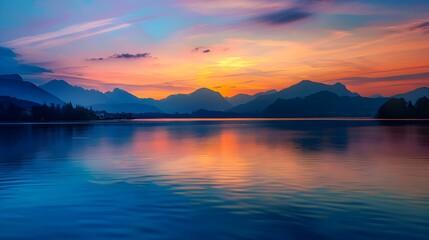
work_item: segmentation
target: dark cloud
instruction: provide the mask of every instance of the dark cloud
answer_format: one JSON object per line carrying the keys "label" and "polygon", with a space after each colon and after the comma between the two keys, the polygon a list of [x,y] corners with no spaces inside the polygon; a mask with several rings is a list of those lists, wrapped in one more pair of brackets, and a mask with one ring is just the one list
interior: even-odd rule
{"label": "dark cloud", "polygon": [[90,61],[100,61],[112,59],[130,59],[147,58],[152,58],[151,54],[146,52],[144,53],[139,53],[133,54],[127,53],[115,54],[106,58],[101,57],[97,58],[90,58],[86,60]]}
{"label": "dark cloud", "polygon": [[203,47],[197,47],[191,50],[193,51],[190,52],[198,52],[207,53],[211,52],[211,50],[207,48]]}
{"label": "dark cloud", "polygon": [[101,61],[105,59],[103,58],[99,57],[101,58],[92,58],[86,59],[89,61]]}
{"label": "dark cloud", "polygon": [[34,65],[24,64],[19,64],[17,67],[17,73],[20,74],[37,74],[47,72],[52,72],[52,70],[50,70],[40,67]]}
{"label": "dark cloud", "polygon": [[306,11],[305,11],[301,8],[295,7],[297,8],[290,8],[279,11],[266,14],[255,18],[256,21],[268,24],[277,25],[287,24],[295,22],[309,17],[313,15],[313,14]]}
{"label": "dark cloud", "polygon": [[14,52],[14,51],[9,48],[1,47],[0,45],[0,57],[5,57],[14,58],[20,56]]}
{"label": "dark cloud", "polygon": [[37,66],[33,64],[24,64],[22,63],[17,59],[20,55],[14,52],[12,49],[0,46],[0,74],[23,74],[32,75],[39,74],[47,72],[52,72],[52,70]]}
{"label": "dark cloud", "polygon": [[429,21],[426,21],[411,27],[410,28],[411,31],[418,30],[422,30],[426,32],[424,33],[429,33]]}
{"label": "dark cloud", "polygon": [[150,53],[144,52],[146,53],[129,54],[130,53],[115,54],[109,57],[109,58],[122,59],[129,59],[140,58],[144,58],[151,57]]}

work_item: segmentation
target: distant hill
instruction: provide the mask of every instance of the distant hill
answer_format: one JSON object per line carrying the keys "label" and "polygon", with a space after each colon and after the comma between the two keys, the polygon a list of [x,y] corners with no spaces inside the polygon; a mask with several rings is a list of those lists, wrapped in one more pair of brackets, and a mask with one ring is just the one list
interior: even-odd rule
{"label": "distant hill", "polygon": [[245,94],[238,94],[230,98],[226,98],[233,106],[237,106],[238,105],[247,103],[253,100],[257,97],[259,96],[272,94],[278,92],[275,90],[268,90],[270,91],[261,92],[253,95]]}
{"label": "distant hill", "polygon": [[378,109],[389,99],[383,98],[369,98],[357,96],[338,96],[337,94],[327,91],[322,91],[303,98],[286,99],[279,99],[264,110],[262,114],[263,116],[272,117],[376,117]]}
{"label": "distant hill", "polygon": [[29,109],[36,105],[40,105],[39,104],[34,102],[25,100],[19,99],[13,97],[5,96],[0,96],[0,103],[1,107],[6,108],[7,108],[12,104],[17,107],[23,108],[27,108]]}
{"label": "distant hill", "polygon": [[34,102],[42,104],[44,103],[49,104],[53,103],[56,104],[63,104],[64,102],[55,96],[48,92],[40,88],[34,84],[30,82],[24,81],[19,75],[15,74],[9,75],[0,75],[0,96],[7,96],[14,97],[20,99]]}
{"label": "distant hill", "polygon": [[372,98],[384,98],[384,96],[378,93],[376,94],[374,94],[368,97]]}
{"label": "distant hill", "polygon": [[425,96],[429,98],[429,88],[427,87],[422,87],[409,92],[404,93],[392,96],[391,98],[399,98],[397,99],[403,98],[407,101],[412,101],[410,102],[414,103],[420,98],[425,97]]}
{"label": "distant hill", "polygon": [[228,110],[232,112],[247,113],[254,113],[261,112],[267,107],[278,99],[291,99],[299,97],[303,98],[312,94],[323,91],[329,91],[338,95],[339,96],[347,96],[352,97],[359,96],[359,94],[351,92],[346,88],[346,86],[340,83],[337,83],[333,85],[329,85],[315,82],[307,80],[304,80],[299,83],[275,93],[266,95],[259,96],[253,100],[245,104],[239,105]]}
{"label": "distant hill", "polygon": [[166,113],[191,113],[200,109],[215,111],[223,111],[233,106],[219,93],[206,88],[201,88],[192,93],[188,94],[181,94],[171,95],[164,99],[156,101],[155,105],[161,110]]}

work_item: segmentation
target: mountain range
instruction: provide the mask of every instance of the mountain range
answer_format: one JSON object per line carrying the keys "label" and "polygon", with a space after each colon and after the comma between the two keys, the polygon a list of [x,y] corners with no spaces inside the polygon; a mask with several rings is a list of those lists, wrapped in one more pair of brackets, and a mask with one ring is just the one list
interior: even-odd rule
{"label": "mountain range", "polygon": [[[357,93],[349,91],[345,85],[338,83],[331,85],[305,80],[280,91],[272,90],[251,95],[245,94],[239,94],[229,98],[224,97],[218,92],[205,88],[201,88],[189,94],[174,94],[160,100],[149,98],[139,98],[124,90],[116,88],[111,91],[103,92],[93,89],[87,89],[77,86],[73,86],[63,80],[53,80],[45,84],[38,86],[30,82],[25,81],[18,75],[0,75],[0,96],[8,96],[41,104],[46,103],[62,104],[66,102],[93,108],[94,110],[105,111],[112,113],[162,113],[172,114],[179,113],[192,113],[202,109],[209,111],[221,111],[240,114],[260,114],[268,116],[286,117],[291,116],[374,116],[378,107],[389,99],[380,96],[369,98],[362,97]],[[414,101],[423,96],[429,96],[429,88],[420,88],[410,92],[396,95],[392,97],[404,98],[408,101]]]}
{"label": "mountain range", "polygon": [[117,88],[104,93],[100,91],[93,89],[88,90],[78,86],[73,86],[63,80],[53,80],[39,87],[52,94],[56,94],[63,101],[87,107],[91,107],[95,110],[106,111],[112,113],[128,112],[131,113],[154,112],[161,112],[159,109],[152,105],[146,104],[145,99],[141,99],[121,89]]}
{"label": "mountain range", "polygon": [[273,94],[278,92],[275,90],[270,90],[268,91],[262,92],[254,94],[255,95],[243,94],[238,94],[234,96],[229,98],[227,96],[226,99],[234,106],[244,104],[253,100],[259,96]]}
{"label": "mountain range", "polygon": [[378,110],[388,99],[384,98],[369,98],[357,96],[341,96],[329,91],[321,91],[303,98],[283,99],[278,99],[272,104],[267,107],[262,113],[263,116],[270,117],[370,117],[375,116]]}
{"label": "mountain range", "polygon": [[260,113],[267,107],[278,99],[290,99],[300,97],[305,97],[318,92],[323,91],[329,91],[334,93],[340,96],[359,96],[359,94],[350,92],[343,84],[337,83],[333,85],[329,85],[321,83],[314,82],[309,80],[303,80],[303,81],[275,93],[264,95],[259,96],[252,100],[244,104],[239,105],[229,110],[229,111],[233,112],[244,113]]}
{"label": "mountain range", "polygon": [[155,106],[159,107],[163,112],[170,113],[190,113],[196,111],[200,109],[204,109],[214,111],[223,111],[228,109],[232,107],[231,103],[230,103],[218,92],[205,88],[201,88],[189,94],[179,94],[171,95],[164,99],[155,102]]}

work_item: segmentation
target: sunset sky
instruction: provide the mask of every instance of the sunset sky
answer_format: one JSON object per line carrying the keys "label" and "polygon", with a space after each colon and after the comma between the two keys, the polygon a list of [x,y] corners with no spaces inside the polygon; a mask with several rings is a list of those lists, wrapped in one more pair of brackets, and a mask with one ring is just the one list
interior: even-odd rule
{"label": "sunset sky", "polygon": [[129,0],[73,0],[69,1],[45,0],[0,0],[0,74],[17,73],[39,85],[53,79],[63,79],[74,85],[106,91],[118,87],[126,90],[140,97],[162,98],[174,93],[188,93],[200,87],[207,87],[229,96],[239,93],[253,93],[273,89],[280,90],[304,79],[327,83],[343,82],[351,90],[367,96],[377,93],[387,96],[425,86],[429,87],[429,0],[423,0],[192,0],[159,0],[155,1]]}

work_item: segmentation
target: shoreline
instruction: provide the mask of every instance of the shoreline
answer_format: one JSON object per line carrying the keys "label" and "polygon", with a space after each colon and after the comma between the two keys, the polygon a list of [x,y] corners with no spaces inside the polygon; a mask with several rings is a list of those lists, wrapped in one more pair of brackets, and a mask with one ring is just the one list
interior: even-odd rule
{"label": "shoreline", "polygon": [[429,119],[385,119],[362,117],[345,117],[313,118],[262,118],[264,117],[256,118],[222,118],[217,118],[146,118],[124,119],[99,120],[81,121],[61,121],[39,122],[0,122],[0,125],[54,125],[82,124],[115,123],[127,123],[150,122],[191,122],[214,121],[236,122],[243,121],[278,121],[276,122],[283,121],[346,121],[368,121],[391,122],[428,122],[429,124]]}

